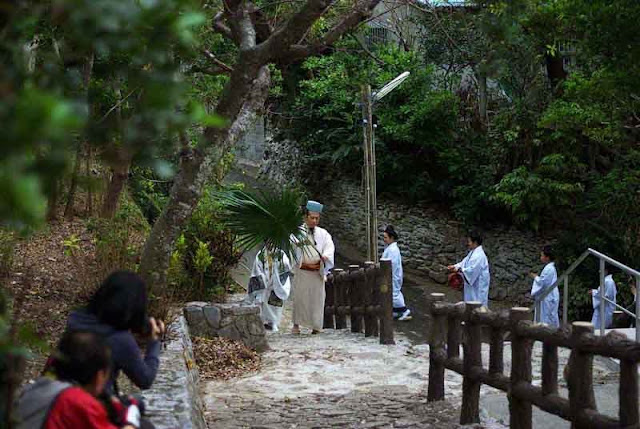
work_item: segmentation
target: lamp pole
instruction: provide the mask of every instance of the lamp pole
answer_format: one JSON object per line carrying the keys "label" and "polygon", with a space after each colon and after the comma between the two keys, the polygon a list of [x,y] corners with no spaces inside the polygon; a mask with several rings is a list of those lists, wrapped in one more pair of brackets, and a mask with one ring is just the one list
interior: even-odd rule
{"label": "lamp pole", "polygon": [[369,84],[362,87],[362,99],[363,129],[364,169],[363,173],[365,192],[365,207],[367,223],[367,257],[369,261],[377,261],[377,242],[375,240],[377,225],[374,221],[373,213],[375,210],[375,190],[374,192],[375,177],[372,173],[373,157],[373,112],[371,88]]}
{"label": "lamp pole", "polygon": [[378,227],[377,204],[377,173],[375,147],[374,130],[376,126],[373,122],[373,113],[374,103],[378,101],[398,86],[409,76],[409,72],[404,72],[388,83],[381,89],[375,93],[372,93],[370,85],[363,85],[362,90],[362,106],[364,146],[364,172],[363,170],[365,193],[365,200],[367,224],[367,257],[369,261],[378,261]]}

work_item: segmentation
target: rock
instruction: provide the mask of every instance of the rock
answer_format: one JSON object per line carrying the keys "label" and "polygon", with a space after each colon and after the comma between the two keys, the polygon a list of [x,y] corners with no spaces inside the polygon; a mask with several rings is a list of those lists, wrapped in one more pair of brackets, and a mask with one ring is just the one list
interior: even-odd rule
{"label": "rock", "polygon": [[214,306],[208,306],[203,309],[204,316],[211,327],[216,329],[220,327],[221,316],[222,318],[221,312],[219,308]]}
{"label": "rock", "polygon": [[431,279],[437,283],[441,284],[445,284],[447,282],[448,278],[447,273],[442,271],[438,271],[430,270],[428,274]]}

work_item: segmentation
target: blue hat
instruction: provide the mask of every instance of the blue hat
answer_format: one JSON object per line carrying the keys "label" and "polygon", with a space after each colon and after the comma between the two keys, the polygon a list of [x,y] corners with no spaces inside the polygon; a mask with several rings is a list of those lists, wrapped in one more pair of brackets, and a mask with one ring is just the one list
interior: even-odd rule
{"label": "blue hat", "polygon": [[323,205],[316,201],[309,200],[307,203],[306,208],[308,211],[313,212],[322,213],[323,207]]}

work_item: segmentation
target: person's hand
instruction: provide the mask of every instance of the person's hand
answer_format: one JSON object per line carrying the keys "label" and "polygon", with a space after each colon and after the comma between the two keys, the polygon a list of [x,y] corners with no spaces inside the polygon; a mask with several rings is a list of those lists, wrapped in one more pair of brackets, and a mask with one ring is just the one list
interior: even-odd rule
{"label": "person's hand", "polygon": [[450,265],[448,266],[447,267],[448,271],[453,272],[457,271],[456,267],[454,265]]}
{"label": "person's hand", "polygon": [[326,256],[322,256],[322,258],[323,262],[327,262],[329,259],[330,258]]}
{"label": "person's hand", "polygon": [[537,273],[531,272],[530,271],[529,276],[533,279],[535,279],[537,277]]}
{"label": "person's hand", "polygon": [[149,320],[151,327],[151,338],[154,340],[158,340],[162,338],[165,332],[165,326],[163,322],[161,321],[157,321],[152,316]]}

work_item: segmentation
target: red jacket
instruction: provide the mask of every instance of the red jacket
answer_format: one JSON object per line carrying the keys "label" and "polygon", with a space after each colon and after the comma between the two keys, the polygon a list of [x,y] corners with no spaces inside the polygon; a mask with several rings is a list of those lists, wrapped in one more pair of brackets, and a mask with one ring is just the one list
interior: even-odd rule
{"label": "red jacket", "polygon": [[62,392],[55,401],[44,426],[44,429],[83,429],[87,428],[98,429],[117,429],[118,427],[109,421],[105,408],[97,399],[80,387],[71,387]]}

